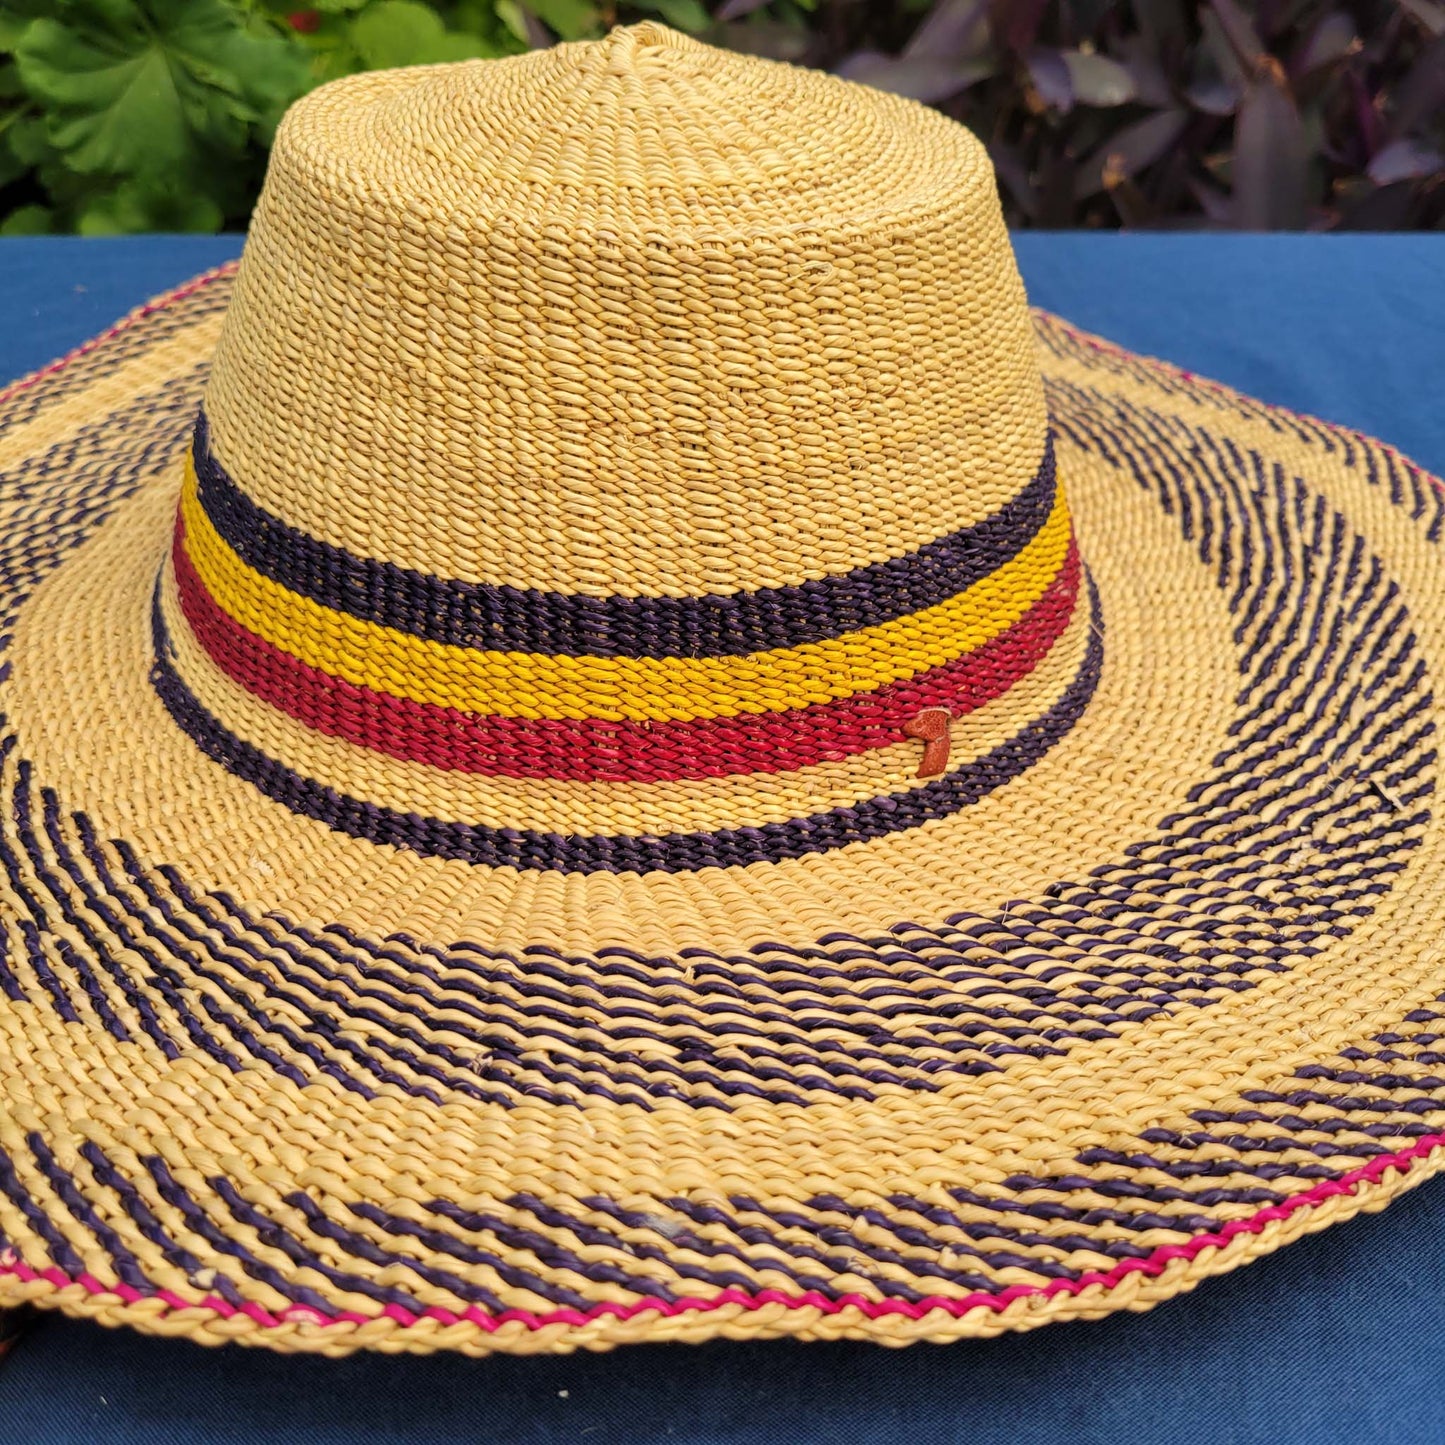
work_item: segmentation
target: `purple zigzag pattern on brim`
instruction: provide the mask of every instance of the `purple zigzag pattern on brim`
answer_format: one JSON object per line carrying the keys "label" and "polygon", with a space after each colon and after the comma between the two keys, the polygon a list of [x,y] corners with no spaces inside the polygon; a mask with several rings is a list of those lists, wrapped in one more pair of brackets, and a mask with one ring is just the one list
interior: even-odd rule
{"label": "purple zigzag pattern on brim", "polygon": [[[537,1326],[564,1311],[580,1321],[607,1312],[593,1297],[556,1276],[624,1289],[633,1302],[614,1306],[627,1317],[640,1306],[672,1313],[726,1303],[817,1302],[834,1309],[857,1302],[916,1313],[932,1308],[990,1303],[1119,1279],[1136,1268],[1154,1272],[1200,1245],[1214,1243],[1374,1178],[1383,1166],[1403,1167],[1441,1140],[1438,1132],[1356,1168],[1278,1167],[1263,1175],[1276,1186],[1147,1187],[1126,1174],[1044,1178],[1014,1175],[989,1196],[958,1188],[949,1192],[961,1210],[903,1194],[860,1210],[827,1195],[784,1209],[736,1195],[723,1206],[662,1198],[645,1211],[593,1195],[575,1213],[522,1194],[489,1209],[467,1210],[436,1200],[423,1210],[436,1224],[358,1200],[328,1207],[303,1190],[282,1197],[285,1214],[251,1205],[227,1176],[209,1176],[205,1202],[183,1187],[158,1155],[137,1160],[151,1187],[180,1218],[191,1239],[204,1240],[220,1259],[205,1268],[183,1240],[170,1235],[127,1178],[93,1142],[82,1145],[77,1155],[91,1177],[84,1192],[36,1133],[27,1137],[33,1163],[74,1215],[101,1234],[110,1229],[85,1193],[109,1192],[108,1218],[124,1214],[206,1297],[203,1305],[256,1315],[236,1277],[259,1280],[289,1303],[266,1321],[366,1319],[297,1281],[291,1269],[261,1258],[234,1231],[254,1232],[274,1252],[405,1324],[420,1318],[525,1319]],[[39,1236],[52,1242],[59,1282],[88,1279],[96,1293],[116,1290],[97,1279],[51,1219],[24,1193],[10,1159],[0,1157],[0,1186]],[[547,1302],[548,1317],[507,1309],[494,1290],[457,1272],[467,1266],[487,1268],[502,1284]],[[452,1307],[425,1304],[399,1283],[380,1284],[366,1269],[400,1265],[456,1302]],[[117,1259],[118,1285],[136,1298],[155,1292],[136,1282],[133,1255]],[[1151,1237],[1149,1245],[1093,1232],[1101,1224]],[[1031,1274],[1035,1282],[999,1287],[997,1271]],[[303,1230],[327,1241],[326,1259],[318,1259]],[[670,1267],[677,1283],[659,1280],[648,1264]],[[15,1270],[15,1252],[0,1249],[0,1269]],[[1258,1171],[1242,1164],[1234,1173],[1245,1180]],[[1159,1232],[1176,1234],[1176,1243],[1159,1245]]]}
{"label": "purple zigzag pattern on brim", "polygon": [[[0,656],[8,646],[17,614],[30,593],[74,548],[86,541],[143,482],[166,462],[182,454],[186,441],[185,422],[194,407],[194,391],[204,380],[205,366],[199,365],[184,377],[143,394],[101,422],[82,426],[44,451],[34,453],[0,472],[0,486],[8,512],[6,531],[0,539]],[[131,440],[123,461],[114,461],[114,435],[119,430]],[[46,495],[59,476],[71,484]],[[8,672],[9,662],[0,662],[0,678]]]}
{"label": "purple zigzag pattern on brim", "polygon": [[[38,940],[37,920],[54,915],[75,930],[100,960],[94,969],[74,954],[80,988],[72,995],[48,968],[40,980],[61,1016],[72,1022],[91,1001],[100,1025],[127,1039],[94,978],[97,970],[139,1011],[145,1031],[172,1057],[184,1046],[200,1046],[232,1068],[249,1056],[301,1083],[314,1070],[364,1097],[386,1082],[437,1101],[437,1088],[504,1103],[513,1087],[561,1104],[575,1091],[641,1103],[663,1096],[718,1106],[741,1093],[800,1103],[812,1088],[867,1098],[878,1084],[931,1089],[934,1074],[996,1071],[1011,1053],[1061,1053],[1069,1038],[1098,1038],[1177,1003],[1207,1003],[1210,993],[1250,986],[1241,974],[1281,966],[1246,962],[1249,947],[1269,940],[1235,932],[1228,963],[1162,959],[1151,972],[1106,959],[1140,945],[1127,939],[1068,966],[1099,981],[1047,995],[1049,956],[1022,935],[1050,925],[1066,946],[1088,939],[1061,907],[1054,918],[1032,910],[952,928],[910,930],[881,940],[842,939],[774,961],[762,954],[652,961],[620,950],[597,962],[536,953],[498,960],[467,944],[444,951],[393,938],[379,948],[341,930],[310,931],[248,916],[223,896],[195,894],[173,868],[144,869],[126,842],[112,842],[126,875],[117,880],[89,821],[77,814],[78,847],[68,842],[53,789],[36,801],[28,764],[20,763],[10,804],[24,860],[0,834],[0,863],[32,916],[22,924]],[[1019,997],[1013,1009],[981,1005],[927,1029],[886,1033],[888,1008],[877,996],[893,986],[893,1009],[916,1013],[932,997],[964,985],[994,996],[1012,984]],[[861,1005],[852,990],[868,980],[873,1009],[845,1060],[821,1060],[811,1054],[805,1018],[822,1010],[844,1028]],[[651,1036],[649,1006],[663,1017],[690,1006],[699,1032],[676,1066],[637,1055],[628,1045]],[[756,1059],[714,1058],[705,1021],[727,1012],[728,1031],[757,1039]],[[609,1020],[610,1044],[578,1051],[574,1038],[584,989],[594,1030],[599,1012]],[[143,987],[108,956],[96,919],[151,969]],[[902,1067],[912,1048],[955,1048],[957,1061],[922,1078]],[[507,1041],[506,1027],[521,1023],[536,1041],[562,1044],[555,1065]],[[200,1013],[182,1008],[177,965],[209,984]],[[312,1020],[308,1034],[263,1012],[267,996]],[[387,1026],[393,1036],[365,1050],[350,1032],[359,1021]],[[173,1027],[164,1030],[146,994],[158,988],[174,1013]],[[499,1011],[491,1001],[497,984],[523,991],[526,1001]],[[0,987],[18,999],[26,994],[13,970],[0,967]],[[963,955],[991,943],[999,957],[991,967]],[[659,978],[687,998],[655,1001]],[[43,858],[36,832],[44,833],[54,864]],[[27,873],[46,889],[39,897],[24,882]],[[921,981],[937,983],[921,995],[906,988]],[[757,1028],[738,1021],[743,1009],[752,1009]]]}

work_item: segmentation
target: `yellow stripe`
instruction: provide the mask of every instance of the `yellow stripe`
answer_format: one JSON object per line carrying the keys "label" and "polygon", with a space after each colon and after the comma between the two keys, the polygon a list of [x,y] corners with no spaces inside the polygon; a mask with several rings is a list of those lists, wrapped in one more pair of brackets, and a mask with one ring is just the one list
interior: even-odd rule
{"label": "yellow stripe", "polygon": [[1045,526],[1015,558],[956,597],[916,613],[834,639],[740,656],[693,658],[617,658],[478,650],[439,643],[337,612],[280,586],[245,564],[218,535],[198,502],[190,462],[181,502],[188,554],[207,591],[236,622],[297,659],[330,675],[396,697],[487,715],[558,719],[654,720],[706,718],[798,708],[868,691],[953,660],[1006,631],[1032,607],[1059,571],[1067,555],[1071,525],[1061,488]]}
{"label": "yellow stripe", "polygon": [[[239,686],[209,657],[186,623],[175,596],[173,577],[168,568],[163,581],[162,606],[177,669],[192,695],[240,739],[292,771],[362,802],[456,822],[572,834],[629,834],[712,831],[779,823],[925,786],[916,775],[921,747],[900,733],[894,744],[785,772],[664,781],[584,781],[467,774],[385,754],[310,728]],[[1074,681],[1088,648],[1093,620],[1088,602],[1080,602],[1069,625],[1036,666],[1012,688],[952,723],[948,772],[955,772],[1007,742],[1028,722],[1047,712]]]}

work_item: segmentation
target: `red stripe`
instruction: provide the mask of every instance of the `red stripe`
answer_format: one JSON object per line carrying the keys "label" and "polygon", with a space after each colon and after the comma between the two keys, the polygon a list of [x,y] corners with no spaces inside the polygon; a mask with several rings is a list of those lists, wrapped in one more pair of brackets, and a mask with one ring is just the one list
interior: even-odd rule
{"label": "red stripe", "polygon": [[1033,608],[1010,629],[975,651],[942,666],[870,692],[799,709],[712,719],[643,723],[590,720],[537,720],[479,715],[428,703],[398,699],[329,675],[302,662],[235,622],[206,591],[183,546],[183,528],[178,521],[172,556],[182,610],[195,637],[214,662],[240,686],[314,730],[402,759],[462,772],[500,776],[605,781],[663,780],[788,771],[899,742],[903,723],[927,707],[946,707],[957,716],[994,699],[1031,671],[1068,624],[1079,592],[1080,565],[1072,543],[1061,571]]}

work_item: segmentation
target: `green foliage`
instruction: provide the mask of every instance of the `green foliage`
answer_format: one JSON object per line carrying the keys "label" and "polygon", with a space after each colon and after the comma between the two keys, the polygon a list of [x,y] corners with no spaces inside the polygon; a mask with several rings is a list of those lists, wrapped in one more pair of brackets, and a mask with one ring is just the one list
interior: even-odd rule
{"label": "green foliage", "polygon": [[487,47],[478,37],[448,31],[437,13],[414,0],[380,0],[355,18],[350,27],[350,38],[360,62],[369,69],[394,65],[413,65],[474,58],[487,53]]}
{"label": "green foliage", "polygon": [[152,0],[144,13],[134,0],[72,0],[60,19],[37,18],[17,36],[13,54],[25,93],[45,110],[47,138],[72,169],[80,173],[131,176],[172,173],[201,155],[220,156],[243,145],[252,128],[269,125],[305,79],[301,58],[277,38],[252,35],[224,0]]}
{"label": "green foliage", "polygon": [[14,179],[29,179],[46,200],[24,195],[7,220],[7,229],[67,226],[84,232],[144,229],[156,224],[179,229],[218,230],[228,212],[245,209],[257,165],[237,166],[237,161],[266,141],[286,104],[309,82],[306,58],[278,34],[252,27],[247,16],[221,0],[64,0],[33,16],[18,3],[0,7],[0,43],[9,58],[2,74],[10,108],[0,121],[4,162]]}
{"label": "green foliage", "polygon": [[825,68],[936,105],[972,128],[991,149],[1011,223],[1057,226],[1445,227],[1445,0],[707,0],[305,0],[0,0],[0,234],[242,228],[264,175],[266,149],[284,107],[315,84],[360,70],[515,53],[536,45],[601,35],[613,24],[652,15],[722,45]]}
{"label": "green foliage", "polygon": [[244,224],[264,173],[266,148],[284,108],[317,83],[354,71],[504,54],[524,47],[489,3],[436,8],[409,0],[313,0],[306,8],[277,0],[0,0],[0,233],[214,230]]}

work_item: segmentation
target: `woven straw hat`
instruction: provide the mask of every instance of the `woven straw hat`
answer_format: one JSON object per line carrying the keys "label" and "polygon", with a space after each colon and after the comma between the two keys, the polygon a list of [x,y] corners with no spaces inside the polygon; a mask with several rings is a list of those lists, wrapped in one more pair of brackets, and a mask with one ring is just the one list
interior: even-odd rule
{"label": "woven straw hat", "polygon": [[543,1350],[722,1335],[944,1340],[1147,1306],[1417,1184],[1445,1159],[1445,964],[1434,676],[1445,662],[1445,492],[1390,448],[1118,351],[1026,307],[983,150],[960,126],[907,100],[643,27],[514,59],[357,76],[311,94],[283,122],[243,261],[160,300],[0,400],[0,1305],[28,1301],[146,1330],[300,1350]]}

